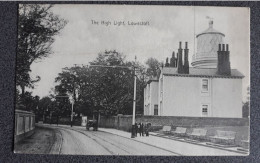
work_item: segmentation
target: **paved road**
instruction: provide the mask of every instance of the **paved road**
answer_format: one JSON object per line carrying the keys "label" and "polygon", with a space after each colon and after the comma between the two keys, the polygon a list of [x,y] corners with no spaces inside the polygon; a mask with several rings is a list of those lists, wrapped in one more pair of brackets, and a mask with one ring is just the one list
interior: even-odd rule
{"label": "paved road", "polygon": [[[53,128],[58,132],[59,132],[62,138],[61,142],[62,142],[58,152],[61,154],[66,154],[89,155],[179,155],[178,153],[174,153],[170,151],[139,142],[130,139],[104,132],[100,131],[86,131],[86,130],[67,127],[60,127],[50,126]],[[146,138],[149,139],[149,137]]]}

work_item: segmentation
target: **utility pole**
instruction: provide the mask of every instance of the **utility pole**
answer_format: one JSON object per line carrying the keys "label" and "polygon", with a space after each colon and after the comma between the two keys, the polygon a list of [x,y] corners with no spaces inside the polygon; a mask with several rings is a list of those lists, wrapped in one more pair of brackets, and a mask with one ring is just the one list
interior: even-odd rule
{"label": "utility pole", "polygon": [[72,128],[73,120],[73,111],[74,99],[72,99],[72,103],[71,114],[71,126]]}
{"label": "utility pole", "polygon": [[[135,118],[136,104],[136,69],[135,71],[136,68],[134,64],[134,92],[133,107],[133,111],[132,126],[132,131],[131,138],[135,138],[135,131],[136,133],[135,128]],[[136,55],[135,57],[135,64],[136,62]]]}

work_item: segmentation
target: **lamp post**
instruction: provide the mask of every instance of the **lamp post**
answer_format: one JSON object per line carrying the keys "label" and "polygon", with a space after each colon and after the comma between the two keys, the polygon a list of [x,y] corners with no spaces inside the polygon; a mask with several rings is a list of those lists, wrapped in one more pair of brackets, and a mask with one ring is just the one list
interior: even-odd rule
{"label": "lamp post", "polygon": [[136,104],[136,75],[135,66],[134,68],[134,92],[133,107],[133,112],[132,125],[132,129],[131,138],[134,138],[135,136],[135,131],[136,133],[135,128],[135,118]]}
{"label": "lamp post", "polygon": [[71,126],[72,128],[73,120],[73,109],[74,103],[74,99],[72,99],[72,103],[71,112]]}

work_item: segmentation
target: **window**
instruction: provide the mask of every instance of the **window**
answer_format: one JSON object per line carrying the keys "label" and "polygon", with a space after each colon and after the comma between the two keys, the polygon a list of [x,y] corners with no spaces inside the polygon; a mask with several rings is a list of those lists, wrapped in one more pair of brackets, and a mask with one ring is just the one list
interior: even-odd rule
{"label": "window", "polygon": [[158,105],[154,105],[154,115],[158,115]]}
{"label": "window", "polygon": [[208,116],[208,105],[202,105],[202,116]]}
{"label": "window", "polygon": [[208,92],[209,88],[209,83],[208,79],[202,79],[202,92]]}

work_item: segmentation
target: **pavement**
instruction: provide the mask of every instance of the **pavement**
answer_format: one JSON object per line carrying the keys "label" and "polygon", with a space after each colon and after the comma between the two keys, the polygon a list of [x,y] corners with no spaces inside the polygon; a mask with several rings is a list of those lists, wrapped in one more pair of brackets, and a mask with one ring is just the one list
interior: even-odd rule
{"label": "pavement", "polygon": [[164,149],[181,154],[182,155],[188,155],[192,156],[197,155],[203,156],[210,155],[227,156],[228,155],[232,156],[235,155],[242,156],[249,155],[245,152],[237,151],[237,147],[224,148],[220,148],[215,146],[207,145],[206,142],[193,141],[182,139],[171,139],[171,138],[167,136],[163,137],[159,136],[155,136],[159,134],[151,132],[149,137],[142,137],[138,136],[134,138],[131,138],[131,133],[115,129],[107,128],[99,128],[99,130],[127,138],[144,143],[160,148]]}
{"label": "pavement", "polygon": [[[244,156],[248,155],[248,152],[242,151],[237,150],[237,147],[222,148],[207,144],[207,142],[193,141],[180,138],[173,137],[151,132],[149,137],[142,137],[138,136],[134,138],[131,138],[131,133],[115,129],[109,128],[98,128],[98,131],[86,131],[86,128],[81,126],[75,126],[71,127],[66,125],[45,125],[59,129],[63,138],[63,146],[61,150],[61,154],[97,154],[93,151],[104,151],[98,154],[105,155],[109,154],[116,155],[116,154],[123,155],[176,155],[199,156]],[[82,153],[85,149],[89,149],[86,152]],[[65,151],[69,149],[73,149],[74,150]],[[77,145],[72,148],[75,144]]]}
{"label": "pavement", "polygon": [[[248,155],[248,153],[244,151],[237,150],[237,147],[235,147],[223,148],[212,145],[208,145],[207,142],[192,141],[184,139],[172,139],[168,136],[158,136],[157,137],[158,133],[150,132],[150,136],[148,137],[142,137],[138,136],[134,138],[131,138],[131,133],[111,128],[98,128],[98,130],[119,136],[146,144],[162,149],[164,149],[172,152],[177,153],[180,155],[198,156],[209,156],[213,155],[224,156],[244,156]],[[85,131],[85,127],[79,126],[73,126],[73,128],[77,128],[84,129]]]}
{"label": "pavement", "polygon": [[168,150],[159,148],[137,141],[113,134],[104,131],[98,130],[100,131],[88,131],[83,127],[73,126],[73,127],[62,125],[56,126],[58,125],[49,125],[43,124],[45,125],[37,125],[43,127],[50,128],[57,133],[59,132],[61,136],[61,140],[55,144],[58,148],[60,145],[59,151],[51,151],[50,154],[60,154],[83,155],[140,155],[147,156],[145,155],[175,156],[180,154]]}
{"label": "pavement", "polygon": [[35,154],[48,154],[57,151],[57,146],[53,145],[57,143],[58,145],[59,143],[56,139],[55,132],[52,130],[48,128],[39,128],[39,127],[35,129],[34,134],[29,137],[25,138],[25,139],[20,141],[20,142],[14,144],[14,152],[16,153]]}

